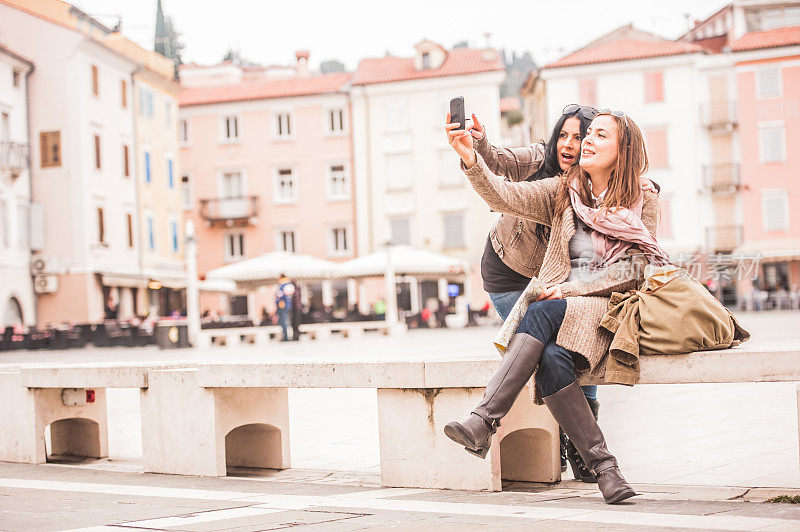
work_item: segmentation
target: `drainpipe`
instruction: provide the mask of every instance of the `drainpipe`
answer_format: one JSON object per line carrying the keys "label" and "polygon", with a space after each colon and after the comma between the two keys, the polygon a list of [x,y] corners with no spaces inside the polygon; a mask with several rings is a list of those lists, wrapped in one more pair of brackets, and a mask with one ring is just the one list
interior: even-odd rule
{"label": "drainpipe", "polygon": [[[133,130],[133,136],[131,160],[132,164],[131,167],[135,184],[135,227],[137,251],[140,271],[140,275],[144,275],[144,255],[142,222],[143,222],[140,199],[141,197],[141,186],[138,172],[139,152],[138,132],[136,116],[136,103],[135,96],[136,92],[135,77],[142,69],[141,65],[131,72],[130,78],[131,80],[131,90],[130,105]],[[147,292],[147,287],[144,288],[145,304],[149,307],[149,298]],[[134,306],[138,307],[137,302],[134,301]],[[136,308],[141,313],[143,309]]]}
{"label": "drainpipe", "polygon": [[[28,158],[29,204],[33,202],[33,190],[32,153],[31,155],[32,141],[31,114],[30,107],[31,102],[30,93],[30,78],[34,71],[35,67],[32,63],[25,77],[26,89],[25,99],[26,101],[26,131],[29,151]],[[35,323],[39,326],[38,301],[38,297],[34,291],[33,298],[33,311],[35,319]],[[31,275],[31,289],[33,289],[34,281],[33,275],[29,267],[29,272]],[[28,212],[30,218],[30,206]],[[30,242],[28,247],[30,248]]]}

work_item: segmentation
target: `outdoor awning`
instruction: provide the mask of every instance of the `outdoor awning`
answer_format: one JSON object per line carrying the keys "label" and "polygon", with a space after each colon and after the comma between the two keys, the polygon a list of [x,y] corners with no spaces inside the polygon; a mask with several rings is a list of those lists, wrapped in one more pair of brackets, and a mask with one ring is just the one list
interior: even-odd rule
{"label": "outdoor awning", "polygon": [[[395,275],[424,276],[437,276],[462,275],[468,272],[468,261],[409,246],[392,246],[391,252],[392,264]],[[387,266],[387,252],[383,250],[339,264],[337,270],[337,277],[344,278],[375,277],[384,276]]]}
{"label": "outdoor awning", "polygon": [[231,293],[236,292],[236,283],[227,279],[208,279],[210,280],[198,281],[198,287],[199,291],[204,292]]}
{"label": "outdoor awning", "polygon": [[337,267],[335,263],[307,255],[277,251],[264,254],[258,257],[247,259],[211,270],[206,275],[207,280],[225,279],[233,281],[238,285],[248,285],[252,286],[274,284],[278,281],[280,274],[286,274],[291,280],[318,280],[330,278],[335,272]]}
{"label": "outdoor awning", "polygon": [[737,248],[734,253],[745,255],[752,255],[754,258],[759,257],[761,261],[785,261],[800,260],[800,239],[781,238],[777,239],[749,240]]}
{"label": "outdoor awning", "polygon": [[109,287],[136,288],[142,288],[147,286],[149,278],[143,276],[123,274],[103,273],[101,275],[101,280],[103,285]]}

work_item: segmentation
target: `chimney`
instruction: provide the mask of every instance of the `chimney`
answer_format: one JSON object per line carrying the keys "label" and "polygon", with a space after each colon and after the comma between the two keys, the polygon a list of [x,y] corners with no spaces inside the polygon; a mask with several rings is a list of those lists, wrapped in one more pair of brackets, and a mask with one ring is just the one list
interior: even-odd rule
{"label": "chimney", "polygon": [[305,76],[310,74],[308,66],[308,61],[310,54],[308,50],[297,50],[295,54],[296,58],[296,66],[295,68],[298,75]]}

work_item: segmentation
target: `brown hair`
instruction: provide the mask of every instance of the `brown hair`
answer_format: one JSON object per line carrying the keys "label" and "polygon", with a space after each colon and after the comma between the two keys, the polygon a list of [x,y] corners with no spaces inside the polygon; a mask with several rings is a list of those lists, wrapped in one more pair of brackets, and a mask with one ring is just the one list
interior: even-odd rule
{"label": "brown hair", "polygon": [[[618,139],[616,164],[611,173],[603,205],[603,210],[613,209],[617,207],[631,208],[642,194],[640,182],[641,177],[648,169],[649,165],[644,141],[641,131],[634,121],[626,116],[620,117],[613,115],[608,112],[601,112],[596,116],[610,116],[616,121],[618,128]],[[556,212],[563,213],[570,204],[568,185],[577,176],[579,180],[577,192],[584,205],[593,206],[589,177],[586,171],[576,165],[565,172],[556,197]]]}

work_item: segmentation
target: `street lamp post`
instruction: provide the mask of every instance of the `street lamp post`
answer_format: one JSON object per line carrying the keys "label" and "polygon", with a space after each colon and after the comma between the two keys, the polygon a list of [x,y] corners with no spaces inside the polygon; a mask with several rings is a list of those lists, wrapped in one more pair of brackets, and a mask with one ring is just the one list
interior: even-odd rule
{"label": "street lamp post", "polygon": [[197,347],[200,331],[199,290],[198,285],[197,262],[197,240],[195,234],[194,225],[192,220],[187,220],[185,225],[184,244],[187,278],[187,287],[186,291],[187,305],[187,315],[188,333],[189,341],[192,346]]}

